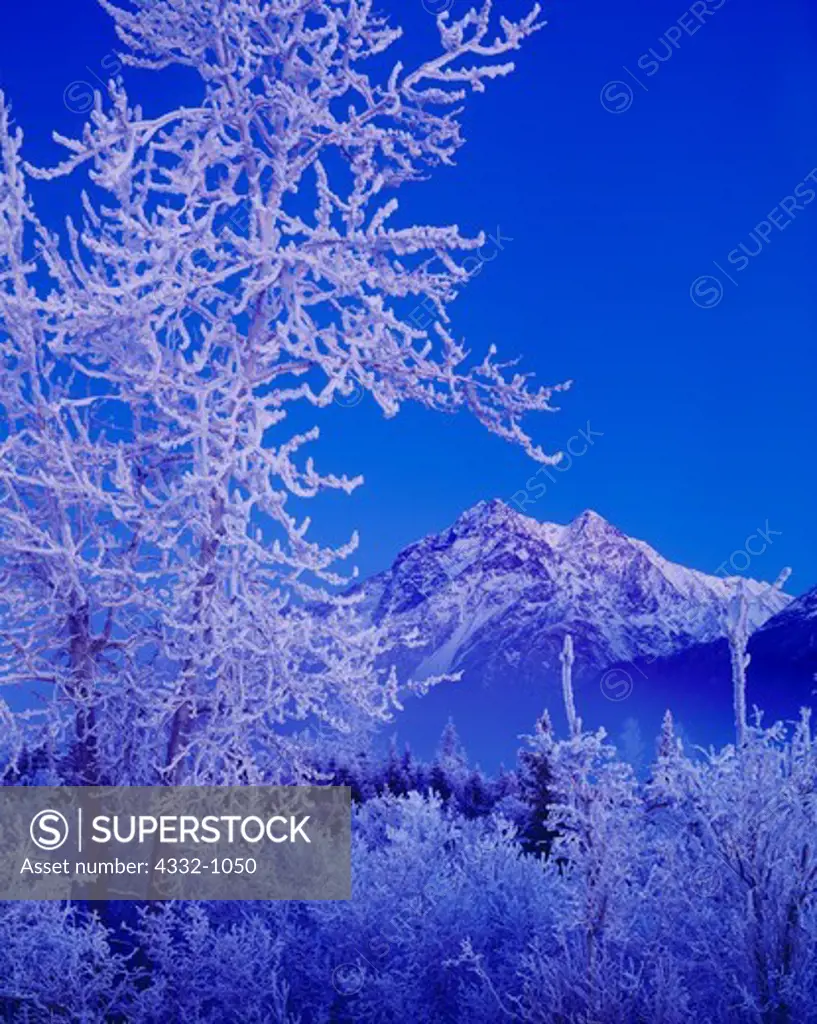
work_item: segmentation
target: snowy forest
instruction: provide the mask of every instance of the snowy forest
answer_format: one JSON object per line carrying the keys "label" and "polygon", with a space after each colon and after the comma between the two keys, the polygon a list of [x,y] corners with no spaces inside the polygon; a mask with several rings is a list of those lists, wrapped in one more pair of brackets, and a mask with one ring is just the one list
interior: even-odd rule
{"label": "snowy forest", "polygon": [[[2,1003],[7,1020],[260,1022],[493,1021],[569,1022],[808,1021],[815,1019],[817,859],[813,841],[817,752],[806,711],[795,728],[748,726],[743,744],[705,753],[685,753],[668,711],[647,779],[639,780],[602,733],[584,732],[576,719],[572,735],[558,738],[545,714],[521,748],[517,766],[491,779],[467,763],[452,726],[445,730],[436,759],[426,765],[393,748],[384,761],[362,755],[341,763],[331,757],[318,765],[321,776],[353,790],[353,898],[350,902],[109,904],[82,908],[54,903],[6,903],[1,918]],[[30,758],[7,783],[36,784],[48,769]]]}
{"label": "snowy forest", "polygon": [[[0,773],[3,786],[324,784],[350,786],[353,800],[353,899],[336,902],[1,903],[0,908],[0,1017],[12,1022],[276,1022],[280,1024],[525,1021],[558,1024],[817,1021],[817,755],[808,709],[791,708],[791,722],[767,723],[752,710],[746,594],[736,593],[725,626],[732,658],[735,741],[721,749],[684,749],[668,709],[650,768],[638,774],[603,733],[583,727],[569,637],[562,655],[562,699],[569,728],[558,736],[546,711],[521,742],[517,763],[491,776],[469,761],[451,724],[430,762],[395,746],[383,757],[372,736],[387,731],[406,694],[451,684],[449,678],[402,679],[389,656],[421,639],[384,630],[361,615],[353,584],[357,534],[336,546],[314,539],[322,496],[352,494],[361,476],[322,468],[320,414],[362,392],[389,419],[411,404],[444,416],[461,411],[542,466],[557,466],[563,454],[539,445],[527,414],[552,413],[570,382],[537,384],[510,353],[466,348],[449,313],[486,238],[405,218],[397,194],[456,160],[463,104],[514,70],[512,56],[545,26],[539,6],[513,21],[496,4],[437,15],[438,49],[414,67],[390,56],[401,31],[368,0],[98,0],[117,28],[124,66],[150,72],[178,66],[197,76],[201,102],[148,117],[119,76],[99,91],[78,136],[55,135],[65,158],[48,168],[27,161],[24,130],[0,92]],[[39,212],[39,198],[52,189],[63,209],[59,225]]]}

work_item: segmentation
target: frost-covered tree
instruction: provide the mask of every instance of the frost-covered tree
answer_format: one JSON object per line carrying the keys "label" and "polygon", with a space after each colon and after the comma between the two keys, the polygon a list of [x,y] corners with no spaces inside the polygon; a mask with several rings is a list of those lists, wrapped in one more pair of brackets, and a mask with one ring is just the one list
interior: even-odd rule
{"label": "frost-covered tree", "polygon": [[541,856],[549,852],[555,833],[552,826],[551,805],[553,801],[553,775],[550,757],[552,750],[552,725],[549,715],[546,710],[536,724],[534,734],[525,738],[528,744],[518,753],[518,785],[522,808],[518,815],[523,848],[527,852]]}
{"label": "frost-covered tree", "polygon": [[[734,716],[738,748],[746,743],[748,732],[746,694],[746,672],[751,660],[748,648],[750,633],[750,614],[752,602],[758,598],[750,594],[744,580],[741,579],[727,606],[725,617],[725,630],[730,648]],[[788,567],[783,569],[769,589],[770,593],[781,590],[792,571]]]}
{"label": "frost-covered tree", "polygon": [[746,681],[746,670],[750,661],[750,656],[747,651],[749,635],[748,617],[749,603],[744,581],[741,580],[736,591],[730,599],[726,616],[727,634],[730,651],[732,675],[734,717],[737,743],[740,748],[745,744],[747,736]]}
{"label": "frost-covered tree", "polygon": [[[544,464],[555,460],[534,443],[522,423],[525,413],[551,410],[555,387],[535,387],[491,348],[474,360],[454,332],[447,310],[468,277],[462,262],[483,243],[450,226],[415,225],[398,211],[398,189],[451,162],[463,141],[458,117],[466,94],[513,70],[507,56],[540,27],[538,6],[516,23],[502,16],[494,29],[490,1],[458,18],[438,17],[440,51],[411,68],[386,56],[401,34],[366,0],[136,0],[128,6],[101,0],[123,42],[126,65],[157,70],[180,64],[199,77],[200,101],[148,116],[117,81],[97,100],[78,139],[56,137],[68,154],[54,169],[31,168],[21,157],[22,135],[0,97],[0,567],[2,611],[0,683],[26,691],[14,706],[44,715],[45,739],[59,771],[74,781],[252,781],[299,767],[291,723],[319,721],[330,730],[348,729],[356,718],[385,718],[398,699],[397,680],[383,666],[384,642],[377,630],[362,627],[353,600],[337,594],[345,580],[338,563],[353,553],[357,536],[336,547],[310,540],[304,502],[326,491],[352,492],[361,478],[320,470],[305,450],[319,435],[308,420],[351,393],[364,392],[390,417],[408,400],[447,414],[466,407],[490,430]],[[84,212],[58,236],[41,223],[30,200],[28,178],[51,182],[68,175],[76,184]],[[19,750],[27,722],[17,714],[9,733]]]}
{"label": "frost-covered tree", "polygon": [[[649,898],[649,850],[647,846],[643,797],[630,765],[620,760],[614,745],[606,741],[604,730],[593,732],[582,730],[574,713],[569,738],[557,739],[547,714],[543,716],[520,757],[520,788],[536,794],[539,779],[541,788],[527,832],[523,831],[524,849],[546,855],[539,861],[553,914],[549,925],[533,932],[528,950],[517,961],[515,979],[500,979],[486,967],[485,959],[467,940],[455,965],[468,970],[481,983],[487,1001],[493,1001],[495,1017],[544,1024],[578,1021],[683,1021],[689,1019],[675,967],[655,941],[656,918]],[[568,706],[574,701],[568,673],[564,694]],[[545,837],[535,846],[530,840],[539,834]]]}
{"label": "frost-covered tree", "polygon": [[577,735],[581,729],[581,720],[577,718],[574,698],[572,674],[575,657],[572,635],[568,633],[564,637],[562,649],[559,656],[562,667],[562,693],[565,706],[569,735]]}
{"label": "frost-covered tree", "polygon": [[702,961],[708,964],[706,972],[690,973],[689,989],[699,999],[708,998],[716,1017],[767,1022],[814,1020],[814,985],[817,978],[817,853],[812,842],[817,805],[815,752],[810,727],[810,711],[805,711],[789,736],[781,724],[763,730],[758,720],[742,743],[693,760],[684,756],[666,721],[657,764],[648,791],[656,869],[654,880],[666,945],[676,963]]}
{"label": "frost-covered tree", "polygon": [[467,755],[463,747],[453,720],[449,719],[442,732],[435,756],[429,771],[429,788],[445,801],[452,800],[458,801],[462,795],[469,772]]}

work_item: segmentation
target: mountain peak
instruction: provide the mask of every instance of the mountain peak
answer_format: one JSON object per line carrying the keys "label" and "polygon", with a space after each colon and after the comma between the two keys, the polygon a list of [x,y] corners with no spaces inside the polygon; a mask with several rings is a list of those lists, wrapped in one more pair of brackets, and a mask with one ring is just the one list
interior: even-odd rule
{"label": "mountain peak", "polygon": [[565,545],[596,548],[601,543],[614,541],[627,542],[628,538],[600,514],[588,508],[566,525],[539,520],[510,506],[500,499],[492,499],[479,502],[461,514],[451,528],[453,536],[479,536],[492,541],[498,541],[503,534],[528,539],[533,543],[544,542],[553,547],[561,547]]}
{"label": "mountain peak", "polygon": [[577,524],[586,525],[590,524],[595,525],[609,525],[608,521],[602,516],[591,509],[586,509],[578,516],[573,521],[573,525]]}
{"label": "mountain peak", "polygon": [[479,501],[469,510],[463,514],[476,513],[483,517],[489,517],[495,515],[503,515],[512,511],[508,505],[501,499],[497,498]]}
{"label": "mountain peak", "polygon": [[620,535],[619,531],[614,527],[603,517],[591,509],[586,509],[569,524],[569,529],[574,537],[579,534],[591,536],[597,536],[610,532]]}
{"label": "mountain peak", "polygon": [[[537,678],[551,662],[556,664],[565,632],[574,634],[578,660],[586,666],[598,667],[645,656],[665,656],[691,645],[723,637],[726,608],[739,580],[720,578],[670,562],[643,541],[625,535],[594,510],[587,509],[566,525],[539,521],[496,499],[480,502],[463,513],[449,528],[424,538],[402,551],[390,569],[361,585],[372,620],[388,628],[413,629],[422,641],[405,652],[405,667],[419,677],[477,665],[482,676]],[[752,628],[759,626],[788,603],[790,597],[758,581],[746,580],[752,600]]]}
{"label": "mountain peak", "polygon": [[457,523],[470,522],[486,522],[501,521],[513,517],[517,517],[521,514],[508,506],[503,500],[495,498],[488,500],[481,500],[461,514],[457,519]]}
{"label": "mountain peak", "polygon": [[535,529],[538,525],[537,521],[525,516],[499,499],[480,501],[460,515],[450,528],[455,536],[480,535],[492,535],[497,532]]}

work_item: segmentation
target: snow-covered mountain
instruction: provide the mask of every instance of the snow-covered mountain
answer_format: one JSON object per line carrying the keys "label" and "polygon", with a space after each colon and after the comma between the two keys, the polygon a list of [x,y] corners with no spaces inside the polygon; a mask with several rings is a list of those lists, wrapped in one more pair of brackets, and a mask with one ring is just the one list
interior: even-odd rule
{"label": "snow-covered mountain", "polygon": [[[722,637],[725,606],[740,580],[713,576],[669,562],[643,541],[628,537],[595,512],[587,511],[567,525],[538,522],[497,501],[482,502],[463,514],[448,530],[425,538],[402,551],[390,569],[360,584],[370,619],[401,632],[414,627],[422,640],[420,647],[402,650],[399,667],[419,679],[439,673],[462,670],[465,677],[486,685],[500,680],[504,685],[546,678],[554,668],[565,631],[574,634],[578,676],[637,658],[666,657],[691,646]],[[786,606],[792,598],[763,583],[750,580],[745,582],[753,598],[751,616],[755,629]]]}

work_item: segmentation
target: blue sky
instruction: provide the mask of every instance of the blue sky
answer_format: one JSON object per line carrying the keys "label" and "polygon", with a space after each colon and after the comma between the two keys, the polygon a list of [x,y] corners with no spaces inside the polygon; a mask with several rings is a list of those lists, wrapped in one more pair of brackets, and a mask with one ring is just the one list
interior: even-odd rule
{"label": "blue sky", "polygon": [[[589,0],[547,4],[548,26],[519,54],[517,74],[471,102],[459,164],[402,193],[402,214],[417,221],[452,222],[502,238],[455,306],[455,326],[478,354],[493,341],[546,382],[575,379],[559,414],[540,418],[533,431],[545,448],[559,449],[590,423],[595,443],[525,506],[537,518],[565,522],[588,506],[677,561],[713,572],[757,530],[773,529],[774,542],[746,570],[773,579],[782,565],[793,565],[792,592],[815,585],[815,407],[817,296],[814,285],[817,200],[807,198],[817,172],[817,11],[808,0],[710,0],[690,6],[665,0],[621,6]],[[315,515],[325,536],[339,539],[356,525],[363,533],[358,563],[364,573],[385,567],[403,545],[444,526],[478,499],[518,495],[537,467],[464,416],[449,419],[408,408],[388,423],[365,402],[327,415],[319,456],[327,469],[364,473],[367,483],[351,500],[337,495],[320,502]],[[116,41],[107,17],[92,0],[6,4],[0,41],[0,80],[26,133],[26,156],[47,163],[57,156],[49,132],[79,133],[87,93],[116,66]],[[426,54],[433,45],[433,0],[382,0],[404,27],[403,56]],[[192,96],[185,76],[125,71],[129,91],[152,111]],[[48,212],[53,217],[72,189],[70,180],[51,190]],[[519,0],[501,0],[502,10],[522,10]],[[453,0],[453,14],[466,9],[465,0]]]}

